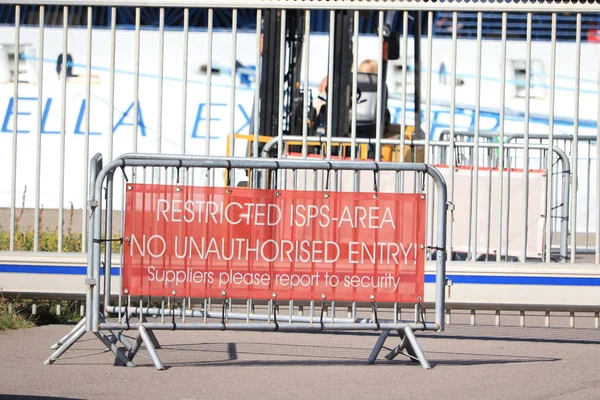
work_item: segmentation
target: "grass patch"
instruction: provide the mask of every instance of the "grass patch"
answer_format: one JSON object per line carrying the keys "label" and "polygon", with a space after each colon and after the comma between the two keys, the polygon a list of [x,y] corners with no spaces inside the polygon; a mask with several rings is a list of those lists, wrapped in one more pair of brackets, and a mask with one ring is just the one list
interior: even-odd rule
{"label": "grass patch", "polygon": [[9,301],[4,298],[0,298],[0,331],[3,331],[28,328],[34,326],[34,324],[31,319],[24,311],[24,310],[13,307],[9,307]]}
{"label": "grass patch", "polygon": [[[52,324],[62,324],[79,322],[83,318],[79,312],[78,302],[74,301],[35,301],[36,307],[36,314],[32,316],[34,300],[7,299],[0,296],[0,331],[7,330],[28,328],[34,326],[38,326]],[[61,312],[59,316],[56,312],[56,306],[59,302],[61,306]]]}

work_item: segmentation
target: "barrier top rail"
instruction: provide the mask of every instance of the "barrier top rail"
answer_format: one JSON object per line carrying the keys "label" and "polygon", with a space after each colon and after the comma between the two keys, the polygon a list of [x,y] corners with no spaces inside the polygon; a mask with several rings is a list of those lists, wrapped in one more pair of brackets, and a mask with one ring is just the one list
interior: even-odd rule
{"label": "barrier top rail", "polygon": [[[546,1],[526,2],[489,2],[448,0],[443,2],[414,0],[410,1],[402,0],[332,0],[324,2],[320,0],[179,0],[168,2],[168,7],[176,7],[195,8],[199,7],[230,8],[273,8],[288,9],[301,8],[305,9],[356,10],[394,10],[401,9],[407,11],[417,10],[430,11],[455,11],[468,12],[472,11],[521,12],[542,12],[546,13],[559,12],[600,12],[600,3],[596,2],[583,4],[579,3],[550,2]],[[111,6],[152,7],[165,7],[165,0],[116,0],[111,2]],[[74,1],[64,0],[46,0],[22,1],[11,4],[66,5],[73,5]],[[76,4],[89,6],[100,5],[106,5],[106,3],[96,0],[78,0]]]}

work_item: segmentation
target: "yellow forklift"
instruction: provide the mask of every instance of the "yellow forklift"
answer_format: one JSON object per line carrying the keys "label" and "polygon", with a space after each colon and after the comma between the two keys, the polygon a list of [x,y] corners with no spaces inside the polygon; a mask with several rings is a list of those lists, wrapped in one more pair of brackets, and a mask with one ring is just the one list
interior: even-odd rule
{"label": "yellow forklift", "polygon": [[[356,137],[362,139],[370,139],[371,144],[360,144],[353,146],[347,141],[351,134],[352,94],[352,69],[353,63],[352,44],[355,12],[346,10],[335,11],[333,47],[333,78],[326,85],[333,85],[331,99],[320,98],[324,103],[318,110],[314,107],[312,92],[307,96],[309,104],[305,104],[304,90],[311,90],[302,86],[301,72],[305,22],[304,10],[287,10],[284,15],[281,10],[267,9],[262,12],[261,64],[256,68],[260,78],[258,107],[258,113],[253,112],[253,116],[258,115],[258,135],[254,134],[255,121],[251,121],[251,134],[236,134],[233,139],[246,141],[246,155],[250,157],[275,156],[278,152],[276,146],[271,146],[268,152],[263,151],[264,146],[278,135],[281,123],[284,136],[291,136],[285,140],[282,154],[302,154],[302,140],[288,140],[303,135],[304,113],[307,114],[307,136],[322,139],[309,141],[307,151],[309,157],[327,154],[326,145],[328,136],[331,136],[331,155],[336,158],[348,158],[353,150],[356,159],[363,160],[374,159],[377,118],[381,121],[382,139],[400,140],[402,134],[400,125],[391,123],[387,106],[387,93],[386,80],[388,60],[396,60],[400,58],[399,34],[391,29],[396,11],[387,12],[383,32],[384,43],[382,56],[383,86],[381,115],[377,115],[377,74],[375,70],[357,73],[357,104]],[[414,21],[414,94],[415,126],[406,126],[404,134],[405,145],[403,158],[398,144],[381,144],[381,161],[423,162],[423,146],[412,145],[412,139],[424,139],[420,124],[421,119],[420,70],[419,66],[421,17],[419,11],[411,14]],[[283,87],[280,87],[281,39],[281,29],[285,29]],[[279,115],[280,96],[283,96],[283,120]],[[331,126],[327,126],[327,112],[331,106]],[[258,136],[258,146],[252,145]],[[366,14],[363,18],[376,18]],[[281,20],[285,14],[285,23]],[[258,154],[253,153],[258,147]]]}

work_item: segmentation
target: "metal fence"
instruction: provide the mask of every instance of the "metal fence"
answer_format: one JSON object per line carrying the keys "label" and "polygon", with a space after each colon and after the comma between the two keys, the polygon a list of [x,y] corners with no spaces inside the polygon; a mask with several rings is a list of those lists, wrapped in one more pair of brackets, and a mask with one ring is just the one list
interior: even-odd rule
{"label": "metal fence", "polygon": [[[598,4],[386,1],[356,2],[276,1],[113,2],[109,29],[94,27],[93,7],[106,4],[83,0],[85,28],[71,26],[69,1],[39,1],[38,15],[22,24],[25,5],[13,4],[15,26],[1,26],[0,67],[0,123],[0,167],[11,172],[0,179],[0,256],[12,260],[26,250],[41,263],[65,252],[87,253],[90,246],[87,211],[89,155],[102,151],[106,163],[128,152],[194,155],[262,157],[265,142],[276,140],[274,157],[287,155],[284,140],[300,139],[295,152],[302,158],[336,159],[335,144],[346,140],[353,149],[366,139],[372,146],[364,154],[348,151],[346,159],[358,160],[422,161],[426,163],[478,168],[441,168],[448,180],[455,218],[449,225],[448,244],[456,247],[452,261],[476,261],[481,269],[490,267],[489,262],[511,262],[515,269],[569,260],[568,273],[587,267],[593,269],[600,261],[600,156],[598,118],[598,71],[581,65],[596,65],[596,44],[584,38],[599,10]],[[308,107],[300,107],[293,125],[290,105],[300,99],[305,106],[336,97],[334,85],[320,89],[323,77],[335,80],[337,14],[344,12],[351,17],[348,65],[352,65],[345,110],[348,114],[348,130],[325,129],[320,140],[325,146],[309,146],[313,132]],[[303,17],[305,24],[293,37],[301,43],[300,73],[294,77],[298,86],[283,84],[294,54],[281,40],[271,59],[279,65],[279,74],[262,77],[261,40],[267,29],[260,21],[273,9],[283,18],[279,37],[284,39],[291,15]],[[369,139],[359,138],[358,68],[364,59],[377,60],[376,98],[382,98],[387,85],[388,104],[377,103],[378,114],[388,109],[389,120],[375,120]],[[399,59],[388,61],[385,81],[383,49],[388,46],[386,25],[390,14],[404,22],[398,40]],[[267,81],[283,94],[270,102],[274,123],[264,130],[259,117],[264,95],[259,89]],[[128,174],[131,180],[165,182],[174,177],[172,170],[149,168]],[[193,184],[224,186],[229,178],[213,169],[210,174],[194,172],[188,179]],[[329,34],[315,33],[310,23],[315,11],[327,8]],[[134,6],[134,27],[118,28],[119,6]],[[443,11],[451,28],[447,38],[435,36],[435,12]],[[254,30],[239,28],[238,18],[242,8],[256,9]],[[190,12],[196,8],[206,10],[206,29],[190,29]],[[421,183],[402,174],[391,179],[390,188],[414,189]],[[182,7],[183,17],[180,27],[165,22],[166,7]],[[232,27],[215,29],[215,10],[227,8]],[[61,24],[46,25],[45,11],[63,7]],[[524,37],[511,37],[510,12],[525,26]],[[239,168],[229,177],[234,184],[258,181]],[[142,25],[145,10],[158,11],[158,28]],[[122,211],[123,183],[117,175],[114,210]],[[460,36],[460,19],[469,12],[471,40]],[[494,41],[485,36],[486,15],[494,13]],[[502,216],[496,226],[480,219],[494,213],[496,199]],[[301,184],[313,181],[289,173],[277,181]],[[366,22],[377,27],[377,35],[361,35],[357,27]],[[407,21],[422,21],[426,32],[409,31]],[[328,108],[323,125],[332,127],[338,115]],[[497,177],[503,196],[489,195],[490,185]],[[534,219],[535,228],[519,230],[517,224]],[[560,13],[571,13],[568,26],[560,25]],[[236,140],[234,133],[250,135],[251,140]],[[116,237],[123,232],[118,223],[112,227]],[[370,185],[368,177],[353,182]],[[522,190],[514,202],[507,198]],[[422,149],[422,160],[412,148]],[[561,42],[564,37],[574,38],[574,42]],[[540,208],[545,218],[533,214]],[[428,238],[435,232],[429,225]]]}

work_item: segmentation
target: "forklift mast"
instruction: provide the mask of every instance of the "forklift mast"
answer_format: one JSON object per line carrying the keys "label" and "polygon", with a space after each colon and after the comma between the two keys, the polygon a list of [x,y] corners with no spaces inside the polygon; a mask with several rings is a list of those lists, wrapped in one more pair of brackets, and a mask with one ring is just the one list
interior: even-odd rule
{"label": "forklift mast", "polygon": [[[317,113],[312,104],[312,96],[309,92],[309,104],[304,104],[304,91],[309,87],[303,87],[301,82],[304,32],[306,22],[304,10],[286,10],[285,15],[285,25],[282,20],[283,16],[282,10],[274,9],[265,9],[262,14],[262,33],[260,55],[260,64],[257,68],[260,74],[259,102],[253,106],[258,108],[259,135],[272,137],[277,136],[281,123],[283,135],[302,135],[305,109],[308,115],[308,136],[314,136],[319,132],[327,136],[337,137],[348,136],[350,131],[350,112],[352,105],[352,67],[353,63],[352,44],[354,20],[354,12],[347,10],[334,10],[333,49],[332,67],[333,77],[327,81],[333,86],[332,98],[327,98],[324,107],[331,108],[331,127],[326,126],[326,118],[318,118]],[[387,53],[382,58],[383,81],[385,86],[387,70],[387,60],[399,59],[399,42],[398,33],[392,31],[390,27],[397,12],[389,12],[386,17],[383,33]],[[419,15],[415,15],[415,72],[415,82],[419,83],[419,54],[420,20]],[[415,86],[415,120],[418,127],[420,120],[420,84]],[[281,57],[281,29],[285,29],[284,57]],[[283,96],[283,119],[279,114],[279,96]],[[283,87],[280,87],[281,62],[284,63]],[[385,104],[378,117],[383,121]],[[320,120],[321,124],[317,132],[317,125]],[[259,144],[259,155],[263,145]]]}

